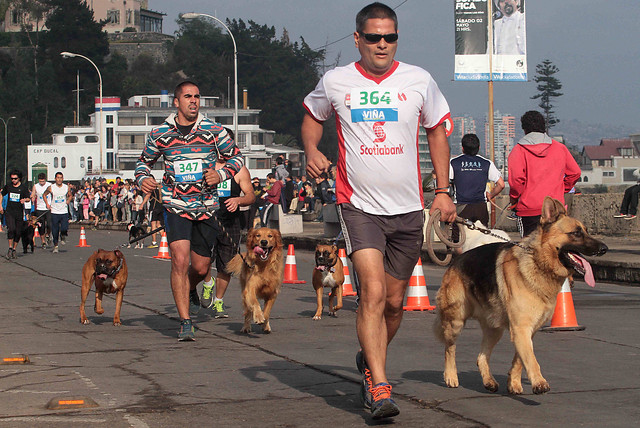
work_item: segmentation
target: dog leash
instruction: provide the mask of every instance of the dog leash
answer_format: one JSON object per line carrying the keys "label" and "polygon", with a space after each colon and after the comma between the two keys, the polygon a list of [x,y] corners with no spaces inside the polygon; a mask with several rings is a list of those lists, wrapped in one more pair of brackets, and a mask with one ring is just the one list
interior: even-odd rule
{"label": "dog leash", "polygon": [[129,241],[118,246],[115,248],[123,248],[131,244],[135,243],[148,237],[156,233],[165,229],[165,226],[160,226],[162,227],[156,228],[156,229],[130,241]]}
{"label": "dog leash", "polygon": [[[447,266],[450,262],[452,258],[451,248],[460,248],[464,243],[466,236],[464,227],[459,227],[460,234],[458,243],[452,242],[447,234],[443,231],[441,227],[435,225],[436,221],[439,222],[441,213],[439,209],[435,209],[428,222],[426,232],[429,239],[427,239],[427,252],[434,263],[441,266]],[[519,247],[529,252],[534,251],[529,247],[525,246],[518,242],[503,237],[494,233],[489,229],[477,226],[468,219],[457,216],[454,222],[472,230],[477,230],[482,233],[493,237]],[[444,259],[439,259],[435,254],[433,247],[433,242],[430,238],[432,229],[447,248],[447,253]],[[451,223],[448,230],[451,230]]]}

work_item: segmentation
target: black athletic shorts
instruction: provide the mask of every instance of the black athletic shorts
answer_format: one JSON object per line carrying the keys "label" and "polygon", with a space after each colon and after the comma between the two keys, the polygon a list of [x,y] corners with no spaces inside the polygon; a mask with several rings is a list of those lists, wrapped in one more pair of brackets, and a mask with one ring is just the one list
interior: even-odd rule
{"label": "black athletic shorts", "polygon": [[164,214],[165,228],[168,244],[180,240],[188,240],[191,244],[191,250],[197,254],[204,257],[211,257],[213,248],[218,234],[218,228],[216,220],[212,218],[204,220],[193,220],[182,217],[178,215],[165,210]]}
{"label": "black athletic shorts", "polygon": [[157,221],[161,223],[161,225],[164,225],[164,209],[160,209],[162,210],[153,210],[151,214],[151,221]]}
{"label": "black athletic shorts", "polygon": [[[457,215],[461,217],[469,220],[472,222],[479,220],[485,227],[489,227],[489,215],[486,202],[482,202],[478,203],[456,205]],[[452,225],[452,236],[453,242],[459,242],[459,229],[457,224]]]}
{"label": "black athletic shorts", "polygon": [[214,250],[216,269],[219,272],[224,272],[228,274],[230,273],[226,271],[226,265],[238,252],[238,245],[240,245],[241,234],[241,230],[238,220],[229,223],[224,223],[224,228],[229,237],[223,233],[219,233],[216,242]]}

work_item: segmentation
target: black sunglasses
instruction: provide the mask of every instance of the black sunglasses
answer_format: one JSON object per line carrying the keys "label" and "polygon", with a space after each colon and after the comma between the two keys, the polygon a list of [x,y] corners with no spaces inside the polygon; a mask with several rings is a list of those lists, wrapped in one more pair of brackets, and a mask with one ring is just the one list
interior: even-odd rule
{"label": "black sunglasses", "polygon": [[364,37],[366,41],[372,43],[376,43],[380,42],[380,40],[384,38],[385,42],[390,43],[395,43],[398,39],[398,33],[391,33],[382,35],[382,34],[371,33],[367,33],[359,32],[360,35]]}
{"label": "black sunglasses", "polygon": [[11,177],[11,180],[19,180],[19,177]]}

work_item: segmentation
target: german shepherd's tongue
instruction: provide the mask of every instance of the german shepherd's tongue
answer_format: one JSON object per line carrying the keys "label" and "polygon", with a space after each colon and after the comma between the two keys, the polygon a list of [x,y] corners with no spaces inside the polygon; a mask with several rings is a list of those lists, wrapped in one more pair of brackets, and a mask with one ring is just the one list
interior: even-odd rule
{"label": "german shepherd's tongue", "polygon": [[583,274],[585,282],[591,287],[595,287],[595,281],[592,269],[590,263],[585,259],[576,253],[570,252],[569,256],[573,261],[577,271],[582,274]]}

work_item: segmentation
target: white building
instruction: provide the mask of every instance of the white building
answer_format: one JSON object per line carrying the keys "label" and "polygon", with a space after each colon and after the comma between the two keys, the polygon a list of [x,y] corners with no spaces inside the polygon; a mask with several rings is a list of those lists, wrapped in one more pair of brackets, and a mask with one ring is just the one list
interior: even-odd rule
{"label": "white building", "polygon": [[[96,112],[90,115],[90,126],[66,126],[62,134],[52,134],[52,144],[28,145],[28,179],[32,180],[41,172],[45,172],[50,181],[57,170],[63,172],[65,179],[74,181],[89,176],[96,176],[133,178],[136,162],[142,151],[148,134],[152,128],[161,124],[175,109],[172,103],[173,95],[164,90],[160,95],[137,95],[130,98],[126,106],[121,106],[119,97],[103,97],[101,115],[99,97],[95,100]],[[263,179],[272,169],[275,157],[282,154],[301,169],[305,162],[302,149],[273,145],[274,131],[260,129],[258,120],[261,110],[244,108],[238,110],[238,133],[236,141],[245,159],[245,164],[253,176]],[[234,109],[217,107],[218,97],[202,96],[200,112],[211,119],[233,130],[234,126]],[[161,160],[154,166],[154,176],[159,180],[163,173],[163,164]]]}

